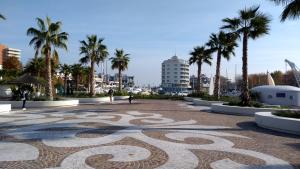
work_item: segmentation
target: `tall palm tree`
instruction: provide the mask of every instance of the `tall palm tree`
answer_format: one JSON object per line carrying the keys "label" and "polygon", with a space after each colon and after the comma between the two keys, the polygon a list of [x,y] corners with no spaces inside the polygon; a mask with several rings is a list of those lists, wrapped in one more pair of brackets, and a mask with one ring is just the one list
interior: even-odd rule
{"label": "tall palm tree", "polygon": [[300,15],[300,1],[298,0],[269,0],[273,2],[274,2],[278,5],[283,5],[284,7],[284,9],[281,15],[281,21],[283,22],[287,19],[298,19]]}
{"label": "tall palm tree", "polygon": [[62,64],[64,65],[60,65],[60,74],[61,72],[64,76],[64,94],[66,95],[67,84],[67,80],[69,75],[71,72],[71,66],[70,66],[66,64]]}
{"label": "tall palm tree", "polygon": [[90,86],[89,84],[90,91],[90,95],[93,96],[95,95],[95,81],[94,77],[95,69],[95,62],[99,67],[99,63],[104,61],[105,59],[109,54],[107,50],[107,48],[103,43],[104,39],[102,38],[98,39],[97,36],[98,35],[90,35],[92,36],[87,36],[87,41],[80,41],[81,45],[80,50],[80,54],[84,55],[85,56],[81,58],[80,61],[82,64],[86,64],[90,63],[90,69],[91,67],[90,74]]}
{"label": "tall palm tree", "polygon": [[190,52],[191,58],[190,56],[189,63],[190,65],[195,64],[197,64],[198,69],[197,72],[197,83],[198,85],[197,88],[199,94],[201,91],[201,73],[202,65],[203,63],[207,63],[207,64],[211,65],[211,59],[212,59],[210,50],[206,49],[205,50],[205,46],[201,46],[201,47],[198,46],[194,48],[192,52]]}
{"label": "tall palm tree", "polygon": [[110,58],[112,65],[112,69],[118,69],[118,71],[119,85],[118,90],[121,91],[122,83],[122,71],[125,71],[128,67],[128,63],[129,65],[130,58],[128,56],[131,54],[125,54],[122,48],[121,50],[116,49],[115,53],[115,57]]}
{"label": "tall palm tree", "polygon": [[236,36],[233,35],[235,34],[226,34],[225,32],[221,31],[217,34],[211,34],[209,42],[208,41],[207,46],[209,46],[212,52],[217,52],[216,74],[215,76],[214,95],[218,100],[220,96],[220,76],[221,62],[221,58],[223,57],[228,60],[229,60],[231,55],[235,55],[234,51],[235,47],[237,47],[238,46],[236,42]]}
{"label": "tall palm tree", "polygon": [[249,105],[250,101],[249,89],[248,84],[248,40],[251,39],[255,40],[263,35],[268,34],[269,30],[269,28],[270,18],[265,14],[258,11],[260,7],[250,7],[250,8],[242,10],[239,11],[239,16],[235,18],[227,18],[223,19],[224,24],[225,24],[222,28],[222,29],[226,29],[231,31],[237,35],[242,36],[243,50],[242,48],[243,54],[242,59],[243,63],[242,70],[243,77],[242,92],[241,96],[243,105]]}
{"label": "tall palm tree", "polygon": [[78,86],[80,79],[80,78],[83,74],[84,69],[82,65],[80,64],[74,64],[72,65],[71,66],[71,71],[72,75],[75,80],[75,87],[78,92]]}
{"label": "tall palm tree", "polygon": [[6,17],[4,15],[0,14],[0,19],[5,20],[6,20]]}
{"label": "tall palm tree", "polygon": [[33,37],[29,43],[29,45],[34,45],[34,49],[36,50],[36,57],[39,53],[40,54],[45,56],[47,72],[47,79],[46,94],[49,99],[49,100],[53,100],[52,74],[51,67],[51,55],[54,56],[58,54],[56,48],[61,48],[67,50],[67,47],[68,33],[64,32],[61,32],[61,29],[62,23],[58,21],[59,22],[52,22],[50,18],[46,17],[45,21],[40,18],[37,18],[37,22],[38,28],[34,28],[32,27],[27,30],[27,35]]}

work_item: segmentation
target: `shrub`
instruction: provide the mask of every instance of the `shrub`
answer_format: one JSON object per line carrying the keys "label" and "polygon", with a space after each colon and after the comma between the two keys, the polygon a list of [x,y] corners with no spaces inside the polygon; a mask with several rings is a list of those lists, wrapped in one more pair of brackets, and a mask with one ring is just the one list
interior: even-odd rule
{"label": "shrub", "polygon": [[264,105],[262,103],[255,101],[250,101],[250,104],[248,105],[241,104],[243,103],[239,100],[235,100],[231,101],[224,105],[234,106],[247,107],[251,107],[262,108]]}
{"label": "shrub", "polygon": [[300,111],[285,110],[281,110],[276,112],[275,112],[272,114],[283,117],[295,118],[300,119]]}
{"label": "shrub", "polygon": [[120,91],[115,91],[113,95],[116,96],[128,96],[129,95],[127,91],[122,90]]}
{"label": "shrub", "polygon": [[162,95],[156,94],[148,95],[137,94],[133,95],[133,98],[136,99],[150,99],[165,100],[183,100],[183,96],[178,96]]}
{"label": "shrub", "polygon": [[257,92],[250,91],[250,97],[252,101],[259,101],[260,99],[260,94],[261,93]]}
{"label": "shrub", "polygon": [[194,92],[190,94],[188,94],[188,97],[193,97],[200,98],[204,96],[205,95],[209,95],[207,93],[203,92],[198,93],[197,91],[196,93]]}

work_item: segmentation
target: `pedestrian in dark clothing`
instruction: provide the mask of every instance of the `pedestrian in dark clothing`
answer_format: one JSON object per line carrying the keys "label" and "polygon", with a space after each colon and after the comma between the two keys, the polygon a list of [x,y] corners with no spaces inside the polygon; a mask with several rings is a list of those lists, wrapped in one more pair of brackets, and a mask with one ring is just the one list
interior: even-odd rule
{"label": "pedestrian in dark clothing", "polygon": [[130,104],[132,103],[133,97],[131,93],[130,94],[128,99]]}
{"label": "pedestrian in dark clothing", "polygon": [[112,103],[113,96],[114,92],[112,88],[110,88],[108,92],[110,99],[110,103]]}
{"label": "pedestrian in dark clothing", "polygon": [[23,101],[22,110],[26,110],[26,101],[28,98],[28,92],[27,91],[23,91],[21,94],[21,100]]}

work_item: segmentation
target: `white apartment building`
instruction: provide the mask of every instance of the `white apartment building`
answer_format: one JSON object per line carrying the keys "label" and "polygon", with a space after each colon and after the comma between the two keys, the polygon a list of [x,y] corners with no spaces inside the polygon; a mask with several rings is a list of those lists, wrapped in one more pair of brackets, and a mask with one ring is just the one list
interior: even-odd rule
{"label": "white apartment building", "polygon": [[5,50],[5,54],[6,58],[13,57],[15,57],[20,58],[21,54],[21,50],[12,48],[6,48]]}
{"label": "white apartment building", "polygon": [[162,66],[161,79],[162,77],[161,85],[164,90],[168,92],[173,92],[184,91],[190,88],[189,73],[189,66],[188,61],[186,61],[182,59],[180,59],[175,55],[170,59],[163,61]]}

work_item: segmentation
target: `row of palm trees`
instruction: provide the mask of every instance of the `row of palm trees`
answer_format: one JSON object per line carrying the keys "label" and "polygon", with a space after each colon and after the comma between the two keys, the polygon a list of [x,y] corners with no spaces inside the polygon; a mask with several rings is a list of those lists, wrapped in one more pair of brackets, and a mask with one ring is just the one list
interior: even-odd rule
{"label": "row of palm trees", "polygon": [[[46,88],[46,96],[48,96],[50,100],[53,100],[52,76],[53,74],[53,62],[59,62],[57,48],[67,50],[68,33],[61,31],[62,22],[52,22],[50,18],[46,17],[45,21],[40,18],[37,18],[37,28],[32,27],[27,30],[27,35],[32,37],[31,42],[30,40],[29,45],[33,45],[35,52],[35,58],[32,62],[38,61],[38,56],[45,58],[46,74],[46,79],[47,83]],[[60,65],[60,71],[64,74],[66,79],[68,73],[72,72],[76,75],[75,79],[77,88],[79,75],[82,68],[81,65],[88,65],[89,75],[89,87],[90,95],[93,96],[95,95],[95,81],[94,77],[95,69],[95,64],[98,65],[102,62],[107,58],[109,54],[106,45],[103,43],[104,39],[102,38],[98,38],[97,35],[89,35],[86,40],[80,41],[80,55],[84,56],[79,60],[80,64],[76,64],[71,67],[66,64]],[[118,69],[119,75],[119,90],[121,90],[122,82],[122,77],[121,72],[128,68],[129,58],[129,54],[127,54],[121,49],[116,49],[115,57],[110,58],[112,63],[112,69]],[[66,88],[66,80],[65,78],[64,88]],[[38,64],[34,64],[31,66],[39,66]]]}
{"label": "row of palm trees", "polygon": [[[248,85],[248,40],[258,38],[263,35],[268,34],[269,28],[270,18],[266,15],[258,11],[260,7],[253,7],[251,8],[239,11],[239,15],[234,18],[229,18],[223,19],[224,26],[220,28],[227,32],[221,31],[217,34],[212,34],[208,43],[201,47],[196,47],[191,54],[190,64],[197,63],[198,67],[198,76],[199,92],[201,89],[201,81],[200,79],[202,63],[206,63],[211,64],[211,54],[217,51],[217,62],[214,95],[219,99],[219,91],[221,59],[223,57],[229,59],[231,55],[234,55],[234,50],[237,45],[236,41],[241,39],[243,47],[243,58],[242,56],[243,65],[242,69],[243,73],[243,82],[242,103],[246,105],[249,104],[250,99]],[[48,16],[44,22],[41,18],[37,18],[37,28],[30,27],[27,31],[27,36],[33,36],[29,44],[34,46],[35,52],[35,63],[40,55],[45,58],[47,79],[46,94],[50,100],[53,100],[52,80],[52,62],[59,62],[57,49],[59,48],[67,50],[68,33],[61,31],[62,22],[52,22]],[[90,87],[91,95],[95,95],[94,84],[94,63],[98,64],[108,56],[107,48],[103,43],[103,39],[98,39],[96,35],[87,36],[87,41],[81,41],[80,53],[85,56],[79,60],[81,63],[86,64],[90,63]],[[289,18],[294,20],[300,16],[300,0],[268,0],[274,2],[278,5],[283,5],[285,6],[281,16],[281,21],[284,21]],[[125,70],[128,66],[129,59],[128,54],[125,54],[123,50],[116,50],[116,57],[112,58],[112,69],[118,68],[119,72],[119,90],[121,90],[121,72]],[[5,20],[6,18],[0,13],[0,19]]]}
{"label": "row of palm trees", "polygon": [[[237,43],[238,39],[242,41],[242,77],[243,81],[242,85],[241,102],[244,105],[250,105],[250,98],[248,82],[248,42],[250,38],[254,40],[260,37],[269,33],[270,28],[269,28],[271,20],[269,16],[259,11],[259,7],[251,7],[239,11],[237,17],[231,18],[226,18],[222,20],[223,25],[220,29],[222,30],[217,34],[211,34],[210,38],[208,43],[201,47],[195,47],[193,51],[190,53],[191,57],[189,61],[191,65],[195,63],[198,65],[198,92],[201,92],[201,79],[200,79],[202,63],[206,63],[210,65],[212,57],[211,58],[212,53],[217,52],[217,57],[216,70],[215,81],[214,96],[219,100],[220,77],[221,59],[222,57],[228,60],[230,59],[230,56],[235,55],[234,51],[236,47],[238,47]],[[278,4],[282,4],[286,5],[286,6],[281,16],[281,20],[284,21],[288,18],[294,19],[300,16],[300,0],[271,0]]]}
{"label": "row of palm trees", "polygon": [[[197,63],[198,67],[198,91],[201,92],[201,82],[200,78],[201,72],[201,67],[202,63],[211,64],[211,55],[213,52],[217,52],[217,56],[216,73],[215,80],[214,97],[219,98],[220,79],[220,75],[221,59],[223,57],[229,61],[231,55],[235,55],[234,50],[237,46],[236,40],[242,40],[242,60],[243,64],[242,69],[242,77],[243,81],[242,88],[241,100],[243,105],[249,105],[250,100],[248,82],[248,39],[253,39],[254,40],[268,33],[269,29],[270,18],[266,14],[259,12],[259,7],[251,7],[251,8],[240,10],[237,17],[233,18],[226,18],[222,20],[224,25],[221,28],[221,30],[225,30],[226,32],[221,31],[217,34],[211,34],[209,42],[205,46],[199,47],[194,48],[194,51],[190,53],[193,56],[190,59],[190,64]],[[283,22],[287,19],[295,19],[299,18],[300,14],[300,0],[269,0],[279,5],[283,5],[284,9],[281,15],[281,21]],[[210,47],[207,50],[206,47]]]}
{"label": "row of palm trees", "polygon": [[[80,54],[84,56],[80,59],[80,63],[83,64],[90,64],[90,78],[89,83],[90,93],[93,97],[95,94],[95,81],[94,76],[95,68],[95,64],[99,65],[102,62],[108,57],[109,53],[108,53],[106,45],[103,44],[104,39],[100,38],[98,39],[96,35],[89,35],[91,36],[87,36],[87,40],[85,41],[80,41],[81,45],[80,50]],[[119,91],[121,91],[122,87],[122,71],[125,71],[128,67],[129,62],[130,60],[128,56],[130,54],[126,54],[123,49],[116,49],[115,53],[115,57],[111,57],[110,59],[112,64],[111,68],[113,69],[117,69],[118,70],[119,80]]]}

